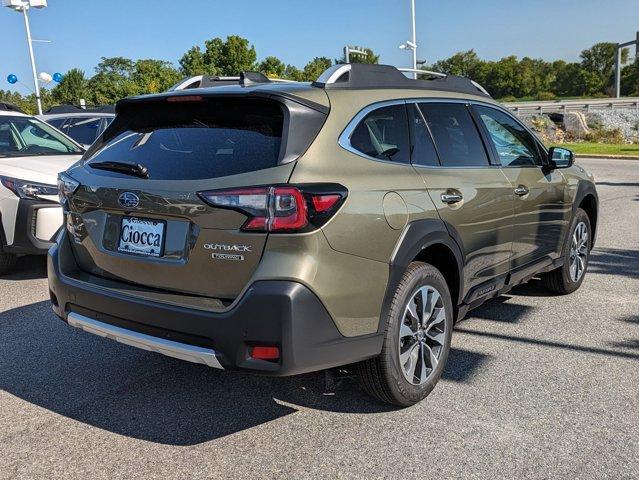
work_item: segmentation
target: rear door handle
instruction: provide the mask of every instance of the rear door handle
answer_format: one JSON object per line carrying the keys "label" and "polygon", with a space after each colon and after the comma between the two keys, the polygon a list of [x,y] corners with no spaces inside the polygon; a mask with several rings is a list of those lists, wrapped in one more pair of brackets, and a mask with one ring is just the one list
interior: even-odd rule
{"label": "rear door handle", "polygon": [[519,196],[523,196],[528,194],[529,193],[529,189],[525,186],[524,185],[520,185],[514,189],[514,193]]}
{"label": "rear door handle", "polygon": [[442,193],[440,197],[442,202],[448,204],[452,204],[460,202],[463,198],[464,197],[460,194],[454,193]]}

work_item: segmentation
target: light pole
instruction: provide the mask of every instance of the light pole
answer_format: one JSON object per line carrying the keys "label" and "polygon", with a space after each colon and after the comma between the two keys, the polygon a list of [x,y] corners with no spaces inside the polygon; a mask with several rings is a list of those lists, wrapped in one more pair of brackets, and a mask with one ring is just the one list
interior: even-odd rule
{"label": "light pole", "polygon": [[636,61],[639,61],[639,30],[636,34],[636,39],[628,42],[617,44],[616,50],[615,67],[615,97],[620,99],[621,91],[621,73],[622,53],[624,48],[632,45],[636,45],[637,50],[636,55]]}
{"label": "light pole", "polygon": [[37,75],[33,50],[29,21],[27,12],[30,7],[39,8],[43,8],[47,6],[47,0],[3,0],[3,6],[10,8],[16,11],[22,12],[24,19],[31,65],[36,98],[38,114],[42,116],[42,108],[40,94],[40,90]]}
{"label": "light pole", "polygon": [[[415,0],[411,0],[411,15],[412,31],[411,40],[407,41],[403,44],[399,46],[400,49],[405,50],[412,50],[412,69],[415,70],[417,69],[417,55],[416,32],[416,27],[415,4]],[[417,79],[417,74],[415,71],[412,78]]]}

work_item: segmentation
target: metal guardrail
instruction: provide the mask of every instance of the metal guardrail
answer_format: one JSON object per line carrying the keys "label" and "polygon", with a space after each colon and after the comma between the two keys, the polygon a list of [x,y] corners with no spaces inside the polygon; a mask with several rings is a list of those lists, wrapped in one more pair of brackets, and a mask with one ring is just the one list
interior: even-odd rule
{"label": "metal guardrail", "polygon": [[537,101],[531,102],[511,102],[502,104],[517,115],[524,114],[563,113],[571,111],[586,112],[599,109],[610,109],[633,108],[639,110],[639,97],[627,97],[618,99],[614,98],[583,100]]}

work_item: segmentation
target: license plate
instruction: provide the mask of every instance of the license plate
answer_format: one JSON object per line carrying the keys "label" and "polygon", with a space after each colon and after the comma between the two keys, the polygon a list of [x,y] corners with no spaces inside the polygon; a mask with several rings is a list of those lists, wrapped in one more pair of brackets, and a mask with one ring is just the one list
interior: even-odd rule
{"label": "license plate", "polygon": [[154,257],[158,257],[162,256],[163,252],[165,228],[166,224],[164,221],[132,217],[123,217],[121,223],[118,251],[124,253]]}

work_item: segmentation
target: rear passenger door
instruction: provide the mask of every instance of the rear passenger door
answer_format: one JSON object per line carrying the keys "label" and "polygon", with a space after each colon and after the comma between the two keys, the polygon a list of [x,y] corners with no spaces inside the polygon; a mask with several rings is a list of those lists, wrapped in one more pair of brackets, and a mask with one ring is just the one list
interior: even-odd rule
{"label": "rear passenger door", "polygon": [[501,286],[509,270],[512,239],[513,187],[499,167],[490,163],[488,152],[468,107],[464,102],[425,102],[409,105],[413,147],[412,163],[424,180],[430,196],[451,234],[459,244],[465,256],[464,287],[466,292],[472,291],[465,299],[471,301]]}
{"label": "rear passenger door", "polygon": [[559,171],[545,169],[542,153],[535,137],[519,122],[509,114],[499,109],[484,105],[472,106],[491,139],[495,157],[499,159],[503,171],[513,185],[514,212],[513,249],[512,270],[524,270],[527,265],[541,261],[549,261],[559,256],[561,249],[562,241],[569,217],[570,205],[565,202],[565,179]]}

